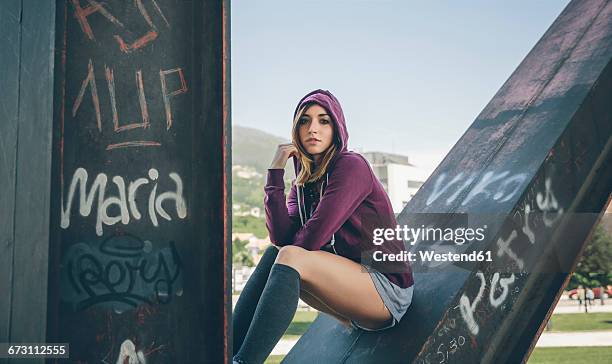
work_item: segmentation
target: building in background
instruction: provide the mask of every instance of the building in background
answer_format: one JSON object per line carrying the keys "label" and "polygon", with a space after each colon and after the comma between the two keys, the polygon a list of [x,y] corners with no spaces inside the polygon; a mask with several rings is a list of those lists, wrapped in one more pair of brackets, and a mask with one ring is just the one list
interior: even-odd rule
{"label": "building in background", "polygon": [[395,214],[399,214],[407,203],[416,193],[426,180],[428,176],[425,171],[410,163],[408,156],[403,155],[379,152],[363,152],[362,154],[369,162],[375,174],[382,184],[389,197]]}
{"label": "building in background", "polygon": [[255,266],[243,266],[239,264],[232,264],[232,286],[234,292],[241,292],[248,280],[262,256],[266,248],[272,244],[268,236],[262,239],[258,238],[252,233],[232,233],[232,241],[240,240],[247,243],[245,247]]}
{"label": "building in background", "polygon": [[261,178],[262,174],[256,171],[254,167],[250,166],[243,166],[234,164],[233,166],[232,164],[232,171],[237,177],[247,179],[257,178]]}
{"label": "building in background", "polygon": [[258,218],[263,216],[262,213],[262,209],[259,207],[254,207],[244,206],[245,209],[243,209],[243,205],[239,204],[233,204],[232,206],[233,212],[233,216],[249,216],[256,217]]}

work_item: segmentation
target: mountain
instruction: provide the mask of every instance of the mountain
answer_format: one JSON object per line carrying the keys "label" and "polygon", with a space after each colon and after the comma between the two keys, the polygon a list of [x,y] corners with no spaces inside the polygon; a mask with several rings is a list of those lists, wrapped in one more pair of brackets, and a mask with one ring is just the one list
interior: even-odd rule
{"label": "mountain", "polygon": [[260,130],[252,128],[234,125],[232,129],[232,164],[237,165],[254,167],[257,172],[264,174],[269,166],[274,156],[278,144],[290,142],[283,138],[269,134]]}

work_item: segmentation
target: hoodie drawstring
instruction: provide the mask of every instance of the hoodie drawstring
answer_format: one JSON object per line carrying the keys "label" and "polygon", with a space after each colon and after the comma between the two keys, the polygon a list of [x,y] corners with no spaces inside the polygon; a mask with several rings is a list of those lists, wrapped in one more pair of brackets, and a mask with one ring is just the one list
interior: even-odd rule
{"label": "hoodie drawstring", "polygon": [[[307,213],[305,204],[305,200],[303,201],[302,202],[302,198],[304,198],[303,190],[301,194],[300,193],[300,186],[297,186],[296,190],[297,194],[298,209],[299,211],[300,219],[302,226],[305,224],[304,219],[305,216],[307,216]],[[338,255],[338,254],[335,248],[335,234],[332,234],[331,243],[332,248],[335,254]],[[323,184],[321,185],[320,194],[320,198],[319,202],[322,198],[323,192]],[[326,173],[326,181],[325,186],[327,186],[329,182],[328,173]],[[304,206],[304,214],[302,214],[302,203]]]}

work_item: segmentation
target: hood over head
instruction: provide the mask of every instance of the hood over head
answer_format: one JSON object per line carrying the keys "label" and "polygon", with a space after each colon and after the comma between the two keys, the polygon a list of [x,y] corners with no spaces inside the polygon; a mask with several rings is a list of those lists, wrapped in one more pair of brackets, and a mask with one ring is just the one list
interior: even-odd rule
{"label": "hood over head", "polygon": [[[308,93],[298,102],[293,115],[294,120],[299,109],[306,103],[315,103],[326,109],[329,113],[335,126],[335,130],[338,134],[340,142],[340,147],[336,155],[336,157],[341,153],[347,151],[348,141],[348,132],[346,126],[344,114],[340,104],[336,97],[332,93],[327,90],[318,89]],[[293,159],[296,176],[301,168],[301,164],[298,159],[294,157]]]}

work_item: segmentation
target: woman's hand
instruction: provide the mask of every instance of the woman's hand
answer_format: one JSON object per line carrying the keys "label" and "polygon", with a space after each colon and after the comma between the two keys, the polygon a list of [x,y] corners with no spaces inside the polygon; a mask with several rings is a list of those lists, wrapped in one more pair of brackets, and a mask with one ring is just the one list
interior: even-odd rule
{"label": "woman's hand", "polygon": [[276,153],[270,166],[269,169],[284,169],[288,159],[292,156],[297,156],[297,150],[292,143],[288,143],[284,144],[279,144],[277,148]]}

